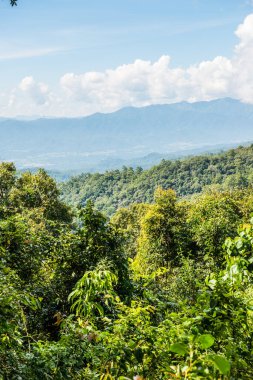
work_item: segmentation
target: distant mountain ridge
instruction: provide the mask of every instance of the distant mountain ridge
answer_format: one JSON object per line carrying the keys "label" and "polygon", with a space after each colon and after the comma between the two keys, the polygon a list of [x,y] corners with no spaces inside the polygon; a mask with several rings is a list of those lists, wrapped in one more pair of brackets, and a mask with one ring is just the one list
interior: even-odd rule
{"label": "distant mountain ridge", "polygon": [[188,103],[184,102],[166,105],[154,105],[141,108],[128,107],[109,114],[96,114],[81,118],[46,118],[31,120],[0,119],[0,160],[14,161],[19,168],[34,167],[44,167],[50,170],[74,170],[93,171],[102,166],[105,170],[108,161],[108,168],[121,167],[124,160],[137,160],[152,153],[163,154],[166,158],[168,154],[181,153],[186,150],[203,149],[207,146],[234,144],[253,140],[253,105],[244,104],[236,100],[227,98],[206,102]]}

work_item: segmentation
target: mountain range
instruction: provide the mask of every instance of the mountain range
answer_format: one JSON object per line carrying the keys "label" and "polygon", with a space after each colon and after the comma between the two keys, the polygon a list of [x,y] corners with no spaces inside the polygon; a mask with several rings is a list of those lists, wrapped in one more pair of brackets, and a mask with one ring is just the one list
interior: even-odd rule
{"label": "mountain range", "polygon": [[102,171],[128,165],[149,167],[164,158],[170,158],[220,149],[253,140],[253,105],[245,104],[233,99],[226,98],[207,102],[188,103],[184,102],[166,105],[154,105],[140,108],[128,107],[112,113],[106,114],[97,113],[90,116],[78,118],[42,118],[29,120],[0,118],[0,161],[14,161],[19,169],[29,168],[44,167],[48,170],[71,171]]}

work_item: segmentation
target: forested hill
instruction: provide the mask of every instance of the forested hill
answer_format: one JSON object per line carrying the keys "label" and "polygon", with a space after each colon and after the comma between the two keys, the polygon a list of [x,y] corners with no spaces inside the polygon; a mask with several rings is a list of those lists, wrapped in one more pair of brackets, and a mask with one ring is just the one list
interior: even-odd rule
{"label": "forested hill", "polygon": [[148,170],[136,169],[123,167],[122,170],[118,170],[108,171],[102,174],[97,173],[93,174],[86,173],[71,179],[61,187],[64,200],[69,203],[74,204],[85,204],[89,198],[94,202],[97,208],[111,214],[120,207],[124,207],[136,202],[152,202],[155,188],[161,185],[164,189],[171,188],[175,190],[180,197],[201,192],[205,186],[216,184],[225,188],[236,187],[248,187],[253,181],[253,145],[247,147],[240,147],[220,154],[199,156],[175,161],[171,161],[163,160],[159,165],[155,166]]}

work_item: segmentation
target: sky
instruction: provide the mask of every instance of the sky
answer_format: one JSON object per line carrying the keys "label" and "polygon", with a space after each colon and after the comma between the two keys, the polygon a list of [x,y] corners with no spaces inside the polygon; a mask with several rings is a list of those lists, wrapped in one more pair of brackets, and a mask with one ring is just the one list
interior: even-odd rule
{"label": "sky", "polygon": [[18,7],[11,8],[7,0],[0,0],[0,116],[5,117],[28,116],[78,117],[98,112],[110,112],[126,106],[144,106],[152,104],[164,104],[185,101],[192,102],[227,97],[235,98],[253,104],[253,0],[91,0],[18,0]]}

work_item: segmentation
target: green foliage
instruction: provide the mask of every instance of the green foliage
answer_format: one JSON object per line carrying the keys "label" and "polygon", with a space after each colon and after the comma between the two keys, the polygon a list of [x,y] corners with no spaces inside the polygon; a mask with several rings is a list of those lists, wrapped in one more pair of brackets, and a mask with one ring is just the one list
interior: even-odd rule
{"label": "green foliage", "polygon": [[[34,174],[24,173],[18,178],[13,164],[1,164],[0,170],[0,379],[32,379],[116,380],[221,379],[253,379],[253,221],[245,223],[253,210],[253,200],[250,189],[225,189],[229,181],[218,188],[211,188],[199,195],[187,200],[177,199],[174,190],[157,187],[152,204],[139,203],[120,210],[110,220],[94,207],[91,201],[85,201],[85,207],[72,211],[61,201],[55,182],[42,170]],[[246,154],[243,149],[223,155],[224,162],[249,154],[251,147]],[[136,173],[132,170],[123,168],[126,185]],[[169,163],[181,167],[187,163]]]}
{"label": "green foliage", "polygon": [[13,271],[1,265],[0,268],[0,321],[0,379],[10,379],[18,377],[19,368],[22,364],[23,359],[26,354],[26,349],[28,353],[31,347],[32,337],[28,331],[28,324],[26,312],[30,309],[37,310],[39,309],[39,301],[27,292],[20,289],[18,278]]}
{"label": "green foliage", "polygon": [[141,222],[143,218],[147,212],[152,206],[147,204],[141,204],[133,204],[128,208],[124,208],[120,209],[112,216],[111,221],[112,224],[120,229],[124,236],[124,248],[127,254],[130,258],[134,258],[137,254],[138,242],[138,238],[140,234],[141,226]]}
{"label": "green foliage", "polygon": [[88,199],[92,200],[98,209],[110,215],[122,207],[126,207],[134,203],[152,203],[155,189],[159,186],[165,189],[174,189],[179,197],[202,192],[207,186],[214,185],[224,190],[252,188],[253,175],[253,146],[233,149],[224,153],[194,157],[173,161],[168,161],[164,160],[158,165],[148,170],[143,170],[123,167],[122,170],[107,171],[103,174],[84,174],[74,177],[60,187],[65,201],[75,205],[80,203],[84,206]]}
{"label": "green foliage", "polygon": [[214,191],[207,192],[193,200],[189,208],[188,217],[188,221],[192,233],[192,237],[197,244],[199,250],[205,255],[211,256],[215,262],[220,262],[224,261],[224,257],[221,253],[223,244],[226,238],[235,234],[238,226],[242,218],[242,212],[237,200],[227,192],[219,192],[214,190]]}
{"label": "green foliage", "polygon": [[67,222],[71,220],[69,213],[69,209],[59,200],[59,191],[55,182],[44,170],[40,169],[34,174],[29,172],[25,172],[16,180],[15,187],[12,188],[10,195],[10,200],[11,202],[17,210],[28,209],[38,209],[42,211],[46,219],[59,220]]}
{"label": "green foliage", "polygon": [[[248,378],[252,375],[251,366],[251,352],[247,351],[251,343],[251,326],[252,318],[248,313],[248,305],[242,298],[241,285],[237,284],[225,275],[230,272],[229,254],[226,269],[217,274],[210,275],[205,284],[199,285],[199,295],[194,305],[186,306],[183,301],[178,306],[178,311],[173,311],[168,299],[164,302],[163,318],[158,317],[158,308],[150,304],[150,297],[151,287],[149,292],[148,299],[144,296],[127,306],[118,301],[114,306],[116,310],[116,318],[104,318],[105,326],[102,330],[98,330],[100,316],[94,319],[94,313],[92,309],[86,310],[85,317],[92,317],[93,327],[84,322],[85,327],[83,331],[90,340],[90,344],[85,354],[89,359],[87,366],[91,378],[106,378],[117,379],[121,377],[132,378],[137,374],[143,378],[150,379],[184,378],[189,379],[219,379],[222,374],[229,378]],[[88,284],[86,277],[85,285],[94,295],[95,290],[93,286]],[[102,282],[98,289],[105,289],[103,275]],[[97,274],[93,275],[96,282],[99,278]],[[81,300],[83,303],[83,294],[81,293]],[[79,320],[78,325],[83,322]]]}
{"label": "green foliage", "polygon": [[105,267],[109,268],[117,274],[119,278],[119,283],[117,287],[118,292],[124,297],[128,297],[131,292],[131,288],[128,270],[128,262],[122,246],[123,242],[122,236],[118,231],[99,211],[95,210],[92,203],[88,202],[85,208],[81,209],[79,213],[79,219],[75,231],[75,233],[71,232],[65,235],[61,254],[57,259],[57,264],[55,280],[57,284],[61,298],[66,299],[68,295],[76,284],[83,276],[85,272],[103,265]]}
{"label": "green foliage", "polygon": [[3,217],[6,213],[10,212],[11,204],[9,200],[9,194],[11,190],[15,183],[15,168],[13,164],[11,163],[1,163],[0,166],[0,217]]}
{"label": "green foliage", "polygon": [[111,272],[107,270],[100,270],[98,271],[87,271],[84,275],[77,283],[74,290],[70,294],[68,298],[69,301],[72,301],[72,305],[71,310],[75,312],[77,316],[87,317],[89,318],[93,316],[97,311],[102,317],[104,314],[104,304],[108,309],[116,296],[116,294],[113,289],[113,285],[117,284],[117,276]]}
{"label": "green foliage", "polygon": [[0,257],[5,265],[15,270],[21,279],[27,283],[35,281],[38,277],[41,270],[42,262],[47,260],[50,256],[52,250],[52,246],[56,237],[55,230],[52,223],[45,223],[43,216],[36,214],[37,219],[34,220],[34,216],[29,213],[26,216],[17,214],[6,219],[0,221]]}
{"label": "green foliage", "polygon": [[[154,270],[160,267],[167,267],[172,263],[176,263],[180,255],[183,251],[187,255],[187,240],[185,226],[184,216],[181,211],[176,202],[176,193],[172,190],[163,190],[159,187],[154,194],[155,204],[147,212],[141,221],[141,228],[138,240],[138,249],[134,264],[135,269],[143,272],[143,270],[150,271]],[[181,240],[183,236],[185,240]]]}

